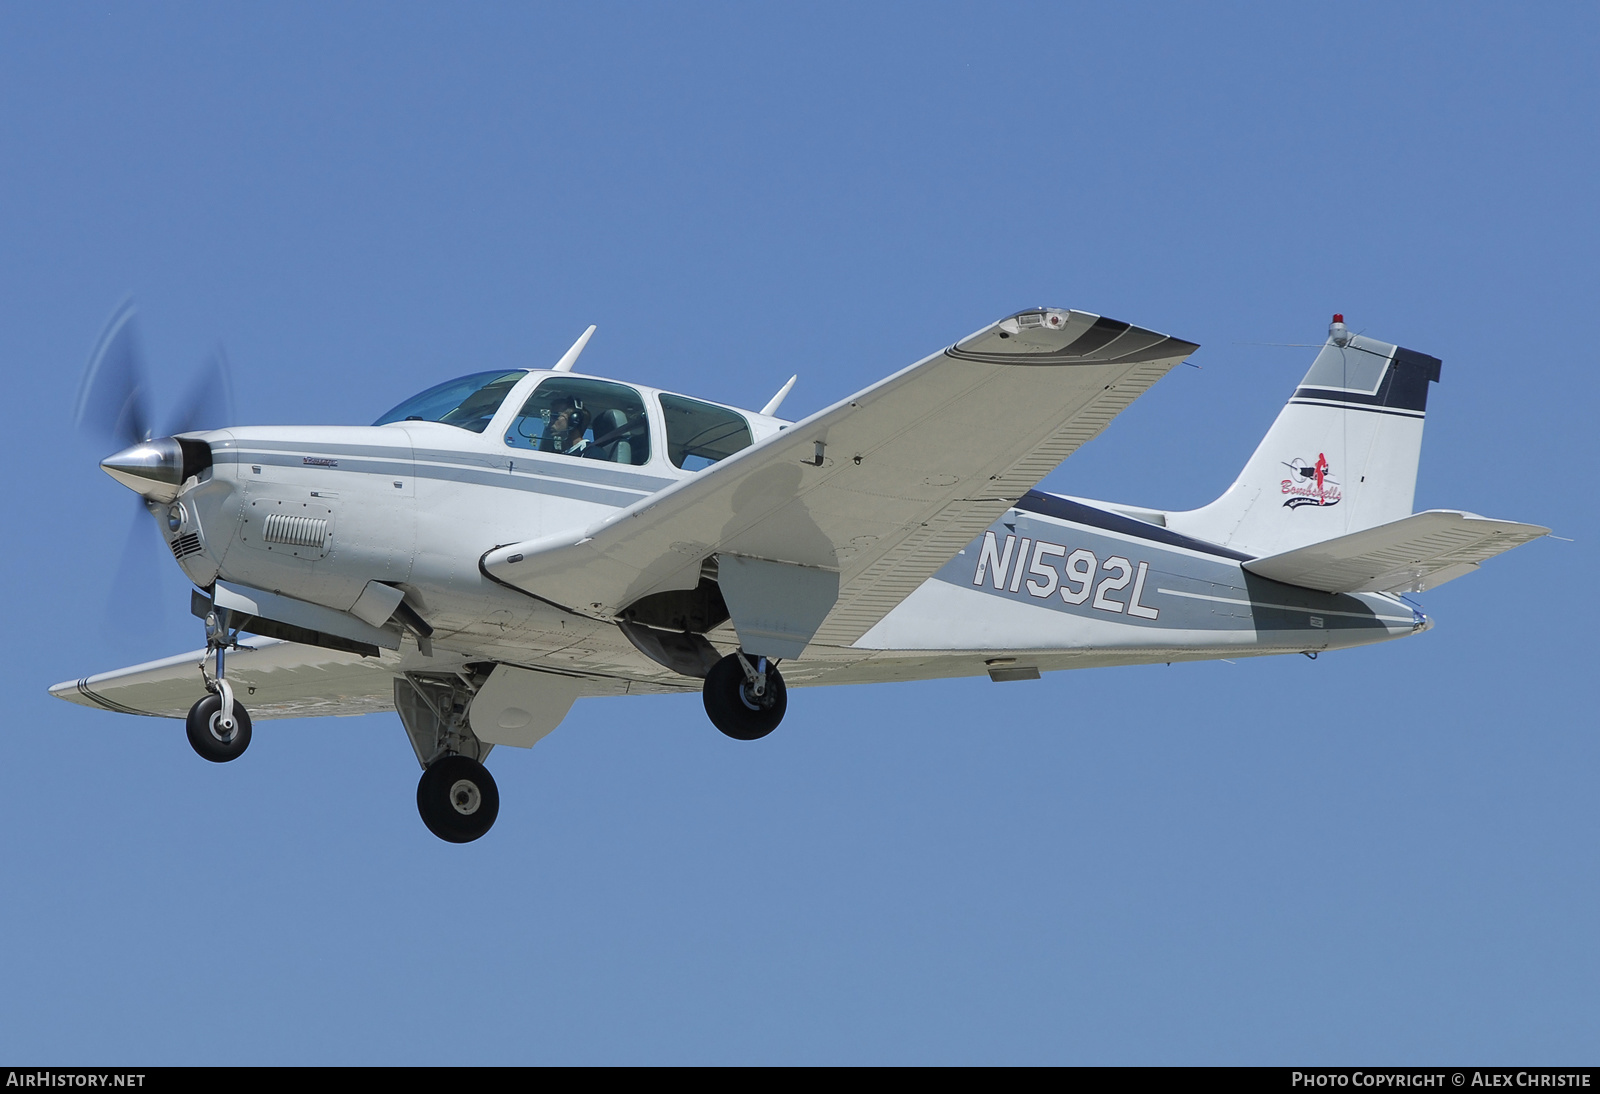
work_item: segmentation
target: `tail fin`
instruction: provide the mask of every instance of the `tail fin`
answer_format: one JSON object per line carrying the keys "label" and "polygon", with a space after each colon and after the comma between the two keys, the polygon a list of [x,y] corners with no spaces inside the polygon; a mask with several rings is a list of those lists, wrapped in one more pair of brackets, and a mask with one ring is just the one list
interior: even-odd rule
{"label": "tail fin", "polygon": [[1329,336],[1303,380],[1230,489],[1213,503],[1197,510],[1167,514],[1168,526],[1197,538],[1264,555],[1276,554],[1411,516],[1429,383],[1439,381],[1441,362],[1436,358],[1347,332],[1341,316],[1335,315]]}

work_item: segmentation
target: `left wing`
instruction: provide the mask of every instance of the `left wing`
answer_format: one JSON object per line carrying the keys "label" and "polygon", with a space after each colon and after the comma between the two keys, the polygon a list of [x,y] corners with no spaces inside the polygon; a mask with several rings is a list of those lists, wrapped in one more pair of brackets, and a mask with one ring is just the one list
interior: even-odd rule
{"label": "left wing", "polygon": [[1042,308],[1014,315],[580,532],[498,547],[484,555],[481,568],[493,578],[585,615],[610,621],[647,594],[695,588],[705,559],[720,554],[781,563],[837,576],[838,593],[814,641],[848,646],[1057,465],[1098,433],[1140,394],[1197,348],[1195,344],[1088,313]]}
{"label": "left wing", "polygon": [[[263,637],[251,637],[227,654],[227,675],[239,698],[257,719],[352,715],[392,710],[395,665],[378,658]],[[207,693],[200,667],[206,652],[199,650],[55,685],[50,694],[83,705],[130,714],[183,719],[193,703]]]}

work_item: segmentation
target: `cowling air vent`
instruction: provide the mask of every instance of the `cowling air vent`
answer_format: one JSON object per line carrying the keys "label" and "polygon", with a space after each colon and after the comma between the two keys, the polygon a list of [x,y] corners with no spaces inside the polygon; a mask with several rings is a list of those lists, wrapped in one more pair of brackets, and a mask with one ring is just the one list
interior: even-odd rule
{"label": "cowling air vent", "polygon": [[201,551],[201,544],[199,535],[195,532],[189,532],[177,537],[170,542],[170,547],[175,558],[181,562],[185,558]]}
{"label": "cowling air vent", "polygon": [[[302,502],[269,495],[253,497],[245,508],[239,531],[239,543],[246,548],[306,560],[319,560],[327,556],[336,535],[337,515],[327,505],[309,501]],[[269,489],[275,489],[269,484],[263,484]]]}
{"label": "cowling air vent", "polygon": [[320,547],[324,545],[327,535],[327,520],[320,518],[275,513],[267,515],[262,536],[268,542],[293,546]]}

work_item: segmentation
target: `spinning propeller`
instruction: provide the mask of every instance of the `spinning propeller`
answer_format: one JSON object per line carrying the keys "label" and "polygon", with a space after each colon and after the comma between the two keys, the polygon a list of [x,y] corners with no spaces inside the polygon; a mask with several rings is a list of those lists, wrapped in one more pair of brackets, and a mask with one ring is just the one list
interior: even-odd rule
{"label": "spinning propeller", "polygon": [[[183,482],[181,443],[174,439],[179,434],[224,426],[232,420],[232,392],[226,360],[220,348],[209,355],[184,397],[177,405],[161,438],[153,439],[147,384],[136,329],[136,311],[130,299],[115,310],[92,351],[77,399],[75,418],[78,428],[108,442],[117,444],[123,449],[101,461],[102,468],[135,491],[158,500],[169,500]],[[165,483],[169,490],[154,488],[156,482]]]}
{"label": "spinning propeller", "polygon": [[[165,433],[154,437],[149,392],[137,331],[136,310],[130,298],[115,309],[91,352],[76,401],[75,424],[80,431],[119,450],[101,460],[101,468],[141,496],[138,505],[154,514],[175,497],[186,476],[185,463],[193,465],[198,457],[205,446],[179,440],[177,434],[227,426],[232,420],[232,394],[228,365],[220,348],[210,354],[167,420]],[[119,567],[115,588],[120,592],[159,587],[159,574],[148,536],[139,532],[136,514]]]}

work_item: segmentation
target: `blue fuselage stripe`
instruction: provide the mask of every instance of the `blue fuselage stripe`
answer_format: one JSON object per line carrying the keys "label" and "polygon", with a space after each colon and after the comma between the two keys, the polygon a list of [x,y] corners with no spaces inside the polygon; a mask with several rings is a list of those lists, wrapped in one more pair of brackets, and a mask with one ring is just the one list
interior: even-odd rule
{"label": "blue fuselage stripe", "polygon": [[1098,528],[1137,538],[1242,562],[1252,560],[1255,556],[1196,539],[1161,527],[1038,491],[1030,491],[1016,502],[1015,508],[1094,528]]}

